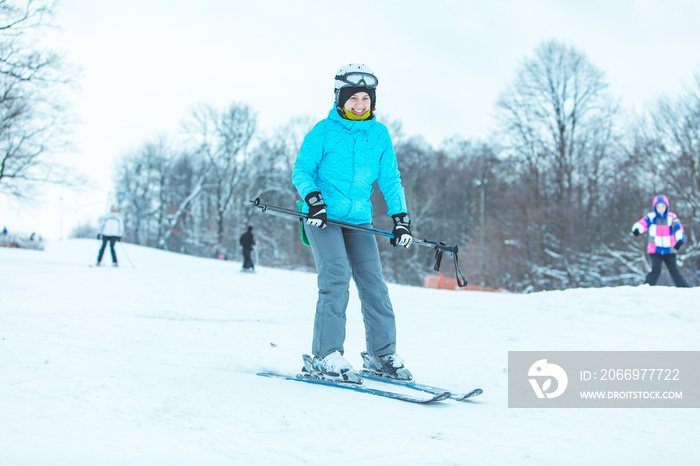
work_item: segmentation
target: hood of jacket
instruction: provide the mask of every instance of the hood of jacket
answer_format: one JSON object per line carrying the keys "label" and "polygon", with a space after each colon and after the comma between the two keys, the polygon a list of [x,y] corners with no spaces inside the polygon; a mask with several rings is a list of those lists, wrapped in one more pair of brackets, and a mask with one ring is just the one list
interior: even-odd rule
{"label": "hood of jacket", "polygon": [[[666,196],[662,194],[660,195],[655,196],[652,205],[653,209],[657,216],[665,217],[668,215],[670,208],[669,202],[667,196]],[[666,210],[663,215],[659,215],[656,211],[656,207],[658,204],[662,204],[666,205]]]}

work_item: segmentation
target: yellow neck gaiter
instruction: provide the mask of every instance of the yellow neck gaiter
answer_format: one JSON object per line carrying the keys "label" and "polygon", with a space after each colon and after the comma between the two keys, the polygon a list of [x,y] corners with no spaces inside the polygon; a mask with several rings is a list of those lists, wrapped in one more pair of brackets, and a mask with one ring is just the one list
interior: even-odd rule
{"label": "yellow neck gaiter", "polygon": [[371,111],[372,110],[369,110],[364,114],[360,116],[357,116],[350,111],[344,108],[343,109],[344,113],[347,119],[355,121],[364,120],[365,120],[370,117]]}

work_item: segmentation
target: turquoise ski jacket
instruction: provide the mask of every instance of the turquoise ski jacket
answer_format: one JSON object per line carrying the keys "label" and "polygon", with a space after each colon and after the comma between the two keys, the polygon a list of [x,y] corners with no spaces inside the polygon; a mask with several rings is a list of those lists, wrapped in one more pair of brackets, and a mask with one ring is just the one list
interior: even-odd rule
{"label": "turquoise ski jacket", "polygon": [[[358,225],[372,223],[372,205],[370,200],[373,190],[372,185],[376,180],[388,207],[388,215],[407,213],[405,194],[402,185],[395,152],[387,128],[375,119],[369,120],[353,121],[342,118],[334,107],[326,119],[319,122],[306,136],[296,159],[292,175],[292,181],[303,200],[311,192],[320,191],[327,206],[328,218]],[[308,207],[305,203],[304,212],[308,212]]]}

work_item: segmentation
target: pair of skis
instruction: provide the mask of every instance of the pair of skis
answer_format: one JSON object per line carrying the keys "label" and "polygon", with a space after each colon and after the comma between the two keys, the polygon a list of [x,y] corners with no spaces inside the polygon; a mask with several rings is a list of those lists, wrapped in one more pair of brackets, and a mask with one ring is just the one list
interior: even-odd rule
{"label": "pair of skis", "polygon": [[385,384],[402,386],[427,395],[424,396],[411,395],[387,389],[368,387],[363,384],[340,382],[335,382],[320,379],[307,375],[300,374],[293,376],[269,372],[261,372],[256,375],[262,376],[335,387],[384,397],[409,402],[421,404],[428,404],[449,399],[460,401],[468,400],[483,393],[482,389],[478,388],[467,392],[460,393],[412,381],[408,382],[380,377],[366,371],[360,371],[360,375],[366,380]]}

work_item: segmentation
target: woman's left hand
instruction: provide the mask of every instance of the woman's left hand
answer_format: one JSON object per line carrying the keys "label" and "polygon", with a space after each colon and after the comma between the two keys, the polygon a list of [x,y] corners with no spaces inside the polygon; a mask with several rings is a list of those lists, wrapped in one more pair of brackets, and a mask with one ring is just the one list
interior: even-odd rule
{"label": "woman's left hand", "polygon": [[394,222],[394,227],[392,232],[394,237],[389,240],[393,247],[400,246],[407,248],[411,245],[413,239],[410,228],[410,219],[406,213],[392,215],[392,219]]}

